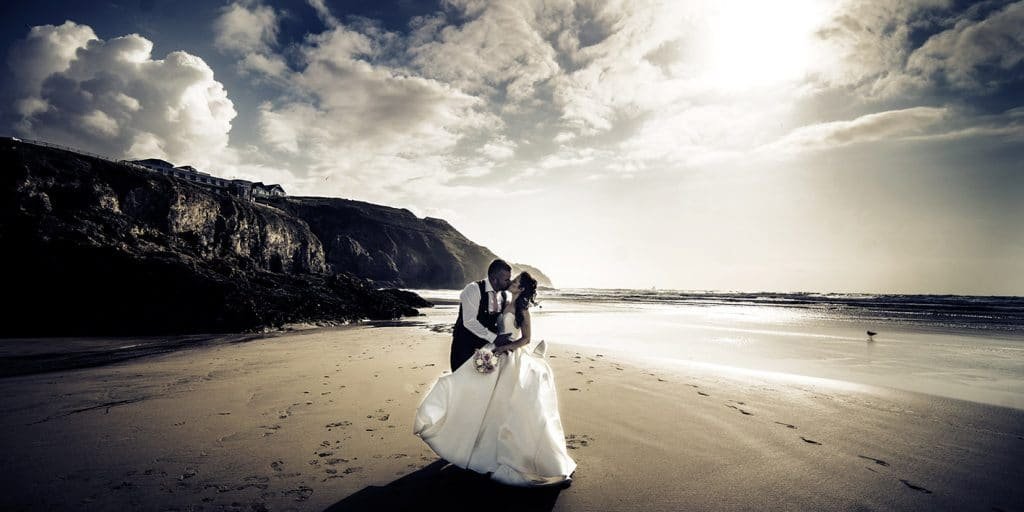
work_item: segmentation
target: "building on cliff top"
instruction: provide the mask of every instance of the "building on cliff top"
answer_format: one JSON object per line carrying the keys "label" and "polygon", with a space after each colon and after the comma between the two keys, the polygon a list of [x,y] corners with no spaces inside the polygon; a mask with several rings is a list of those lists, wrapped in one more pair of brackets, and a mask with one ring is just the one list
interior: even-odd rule
{"label": "building on cliff top", "polygon": [[285,188],[279,184],[265,185],[258,181],[253,184],[253,196],[259,198],[283,198],[285,195]]}
{"label": "building on cliff top", "polygon": [[223,179],[198,170],[191,166],[183,166],[175,167],[172,163],[157,159],[145,159],[141,160],[128,161],[127,163],[141,166],[168,176],[188,180],[210,189],[219,194],[226,194],[250,200],[265,197],[281,197],[286,195],[284,188],[277,184],[267,185],[260,182],[253,182],[237,179]]}

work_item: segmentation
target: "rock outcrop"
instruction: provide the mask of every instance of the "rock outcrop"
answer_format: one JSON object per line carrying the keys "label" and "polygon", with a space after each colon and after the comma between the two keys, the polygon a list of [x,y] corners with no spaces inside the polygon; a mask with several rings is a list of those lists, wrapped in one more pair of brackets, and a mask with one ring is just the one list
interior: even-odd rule
{"label": "rock outcrop", "polygon": [[[345,270],[383,285],[414,288],[459,289],[469,282],[483,277],[490,262],[497,257],[492,251],[471,241],[444,220],[430,217],[420,219],[408,210],[337,198],[303,197],[285,197],[264,200],[269,204],[305,221],[323,244],[326,262],[333,270]],[[544,286],[551,286],[550,280],[536,268],[513,264],[514,270],[528,270]]]}
{"label": "rock outcrop", "polygon": [[4,287],[8,300],[0,315],[0,335],[142,334],[237,331],[292,322],[345,321],[367,318],[394,318],[417,313],[414,308],[430,305],[412,294],[382,290],[340,266],[330,272],[321,241],[302,220],[273,207],[216,194],[197,185],[85,155],[23,143],[12,139],[0,139],[0,266],[8,273]]}

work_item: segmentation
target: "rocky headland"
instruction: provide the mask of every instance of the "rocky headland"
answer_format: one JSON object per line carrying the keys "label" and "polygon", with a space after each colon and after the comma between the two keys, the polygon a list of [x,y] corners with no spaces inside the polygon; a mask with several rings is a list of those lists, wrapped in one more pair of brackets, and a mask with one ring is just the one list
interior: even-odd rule
{"label": "rocky headland", "polygon": [[[498,257],[488,249],[469,240],[442,218],[417,218],[411,211],[358,201],[335,198],[309,197],[280,197],[265,199],[266,203],[282,210],[305,222],[323,245],[326,262],[330,268],[347,271],[380,284],[410,288],[445,289],[460,289],[468,282],[482,278],[490,262]],[[550,280],[536,268],[512,263],[516,270],[527,270],[544,286],[551,286]]]}
{"label": "rocky headland", "polygon": [[494,254],[470,241],[441,219],[418,219],[409,211],[340,199],[318,198],[278,198],[266,204],[220,194],[199,185],[102,158],[0,138],[0,264],[6,271],[7,305],[0,307],[0,336],[169,334],[201,332],[235,332],[302,322],[325,323],[417,315],[416,308],[431,305],[414,294],[388,287],[423,288],[459,287],[480,275]]}

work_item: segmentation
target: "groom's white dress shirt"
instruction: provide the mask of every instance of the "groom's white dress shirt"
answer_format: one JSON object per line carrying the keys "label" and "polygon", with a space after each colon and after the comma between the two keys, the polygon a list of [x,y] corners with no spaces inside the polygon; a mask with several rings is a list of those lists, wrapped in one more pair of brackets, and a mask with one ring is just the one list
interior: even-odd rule
{"label": "groom's white dress shirt", "polygon": [[[465,327],[475,335],[490,342],[494,342],[498,335],[483,326],[477,319],[481,297],[478,282],[472,282],[465,287],[460,295],[460,299],[462,307],[462,320]],[[503,302],[505,292],[500,292],[493,289],[489,279],[484,279],[485,291],[488,295],[489,313],[499,313]]]}

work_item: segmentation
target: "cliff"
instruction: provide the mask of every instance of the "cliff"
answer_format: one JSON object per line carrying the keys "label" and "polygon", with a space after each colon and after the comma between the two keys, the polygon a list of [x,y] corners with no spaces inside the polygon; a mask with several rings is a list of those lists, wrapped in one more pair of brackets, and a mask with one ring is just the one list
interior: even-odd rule
{"label": "cliff", "polygon": [[[483,278],[490,262],[497,257],[492,251],[471,241],[444,220],[429,217],[420,219],[408,210],[337,198],[303,197],[285,197],[264,200],[268,204],[287,212],[306,222],[322,243],[327,264],[334,270],[344,270],[385,285],[412,288],[437,288],[460,289],[468,282]],[[551,286],[550,280],[536,268],[513,264],[514,270],[528,270],[544,286]]]}
{"label": "cliff", "polygon": [[4,287],[8,300],[0,313],[0,335],[125,334],[235,331],[302,321],[345,321],[366,318],[388,318],[416,314],[415,308],[430,305],[412,294],[376,289],[372,284],[335,266],[339,274],[330,274],[322,243],[305,222],[273,207],[217,194],[194,184],[82,154],[26,144],[12,139],[0,139],[0,264],[7,274]]}

